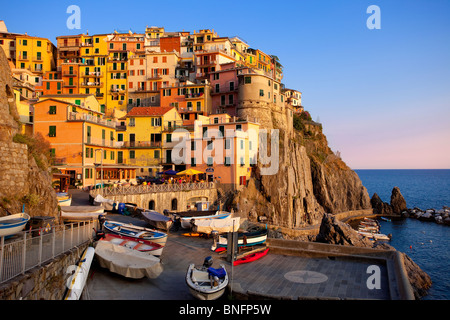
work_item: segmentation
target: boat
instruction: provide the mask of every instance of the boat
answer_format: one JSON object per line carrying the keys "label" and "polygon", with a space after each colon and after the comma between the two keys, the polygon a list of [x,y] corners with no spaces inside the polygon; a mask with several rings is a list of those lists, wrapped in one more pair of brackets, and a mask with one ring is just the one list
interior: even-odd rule
{"label": "boat", "polygon": [[100,266],[109,270],[114,273],[121,275],[127,278],[138,279],[146,277],[151,279],[155,279],[162,273],[163,269],[160,259],[150,254],[129,248],[106,241],[98,241],[95,248],[95,254]]}
{"label": "boat", "polygon": [[114,233],[129,237],[136,238],[144,240],[148,240],[161,245],[164,246],[167,240],[167,234],[153,229],[138,226],[131,224],[127,224],[119,222],[113,221],[104,221],[103,225],[106,229]]}
{"label": "boat", "polygon": [[156,211],[150,210],[143,210],[145,211],[141,211],[141,215],[143,216],[144,220],[148,222],[151,226],[158,229],[169,230],[173,223],[173,219],[162,214]]}
{"label": "boat", "polygon": [[233,218],[232,219],[230,215],[222,219],[195,219],[193,224],[192,231],[194,232],[206,234],[210,234],[214,231],[217,231],[218,233],[237,232],[240,226],[240,217]]}
{"label": "boat", "polygon": [[22,213],[10,215],[2,217],[0,217],[0,237],[5,237],[13,235],[23,230],[30,219],[31,218],[29,214],[22,212]]}
{"label": "boat", "polygon": [[231,212],[221,211],[217,211],[216,213],[211,215],[199,216],[181,217],[180,219],[182,228],[191,228],[193,223],[195,223],[195,221],[207,220],[216,219],[223,219],[231,215]]}
{"label": "boat", "polygon": [[380,219],[384,221],[391,222],[391,219],[384,217],[380,217]]}
{"label": "boat", "polygon": [[[267,239],[267,235],[268,229],[262,229],[252,232],[248,232],[238,233],[238,247],[243,247],[256,245],[264,243]],[[218,248],[223,247],[227,247],[227,237],[219,236],[218,241],[214,241],[214,243],[210,250],[214,251]]]}
{"label": "boat", "polygon": [[96,206],[67,206],[65,207],[61,207],[61,218],[65,221],[80,221],[93,220],[97,219],[101,215],[105,215],[104,208]]}
{"label": "boat", "polygon": [[388,236],[383,234],[367,232],[358,231],[358,235],[359,234],[367,238],[375,240],[390,240],[392,239]]}
{"label": "boat", "polygon": [[88,247],[84,252],[80,259],[80,260],[76,266],[70,266],[77,268],[74,270],[69,270],[75,272],[69,279],[70,283],[67,281],[67,287],[68,289],[65,295],[64,300],[79,300],[81,296],[83,290],[88,276],[90,267],[92,263],[95,252],[95,249],[92,247]]}
{"label": "boat", "polygon": [[254,252],[244,256],[240,258],[235,260],[233,263],[234,266],[251,262],[259,259],[268,254],[269,248],[267,248],[262,251]]}
{"label": "boat", "polygon": [[228,284],[228,275],[223,264],[221,264],[219,269],[212,268],[212,258],[210,257],[205,258],[203,267],[196,267],[195,264],[190,264],[186,274],[186,282],[192,295],[199,300],[216,300],[223,295]]}
{"label": "boat", "polygon": [[72,200],[71,196],[67,196],[65,197],[57,197],[59,207],[60,206],[71,206]]}
{"label": "boat", "polygon": [[124,246],[128,248],[136,250],[141,252],[145,252],[151,254],[155,256],[161,256],[164,246],[150,241],[114,234],[109,233],[104,235],[104,237],[99,241],[107,241],[117,245]]}
{"label": "boat", "polygon": [[94,206],[102,206],[104,209],[105,210],[111,211],[118,208],[116,207],[118,206],[113,200],[105,198],[101,195],[99,194],[94,198],[93,203]]}

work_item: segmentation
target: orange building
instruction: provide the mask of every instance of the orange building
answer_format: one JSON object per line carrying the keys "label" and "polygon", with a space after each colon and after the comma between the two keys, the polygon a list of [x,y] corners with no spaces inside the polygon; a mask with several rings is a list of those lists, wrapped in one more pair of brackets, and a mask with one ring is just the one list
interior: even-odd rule
{"label": "orange building", "polygon": [[63,93],[63,81],[61,78],[61,73],[56,71],[48,71],[50,72],[45,72],[42,79],[42,85],[36,85],[35,89],[37,93],[37,96],[48,95],[59,95]]}
{"label": "orange building", "polygon": [[[100,109],[100,105],[93,95],[61,95],[41,97],[38,102],[34,103],[34,134],[40,133],[50,143],[51,151],[54,156],[53,163],[64,174],[70,174],[70,184],[74,185],[76,181],[81,182],[84,187],[100,182],[102,170],[105,183],[109,180],[113,182],[123,180],[135,181],[136,175],[136,169],[124,165],[122,143],[117,142],[116,122],[105,118]],[[99,164],[103,164],[100,169]]]}

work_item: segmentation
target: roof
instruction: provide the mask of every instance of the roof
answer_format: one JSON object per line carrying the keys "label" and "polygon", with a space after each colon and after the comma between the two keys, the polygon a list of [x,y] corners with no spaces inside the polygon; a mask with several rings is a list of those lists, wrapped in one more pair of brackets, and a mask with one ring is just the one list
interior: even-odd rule
{"label": "roof", "polygon": [[165,114],[169,111],[175,108],[176,107],[134,107],[129,113],[128,111],[127,117],[140,116],[161,116]]}

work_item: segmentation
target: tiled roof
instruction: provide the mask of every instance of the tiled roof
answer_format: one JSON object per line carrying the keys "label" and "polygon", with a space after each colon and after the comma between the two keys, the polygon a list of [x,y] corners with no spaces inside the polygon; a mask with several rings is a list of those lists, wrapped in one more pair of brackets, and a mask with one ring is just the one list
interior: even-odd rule
{"label": "tiled roof", "polygon": [[161,116],[165,114],[169,111],[175,107],[134,107],[127,115],[127,117],[134,116]]}

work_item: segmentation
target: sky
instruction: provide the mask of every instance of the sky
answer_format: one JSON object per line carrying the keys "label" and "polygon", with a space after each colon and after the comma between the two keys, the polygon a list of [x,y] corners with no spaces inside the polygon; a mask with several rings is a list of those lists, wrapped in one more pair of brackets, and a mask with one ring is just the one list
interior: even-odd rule
{"label": "sky", "polygon": [[[284,86],[302,92],[302,103],[313,119],[321,122],[331,149],[340,152],[343,160],[353,169],[450,169],[450,0],[342,0],[248,1],[232,2],[191,0],[187,1],[93,1],[77,0],[39,1],[21,0],[19,10],[16,2],[3,3],[0,10],[0,20],[4,20],[9,31],[48,38],[56,44],[56,36],[85,33],[96,34],[124,31],[143,32],[147,26],[165,27],[166,31],[190,31],[213,28],[220,36],[239,36],[252,47],[277,56],[284,67]],[[78,5],[81,11],[81,29],[68,30],[66,23],[71,14],[66,11],[70,5]],[[376,5],[380,10],[379,29],[368,29],[366,20],[373,21],[373,11],[366,12],[370,5]]]}

